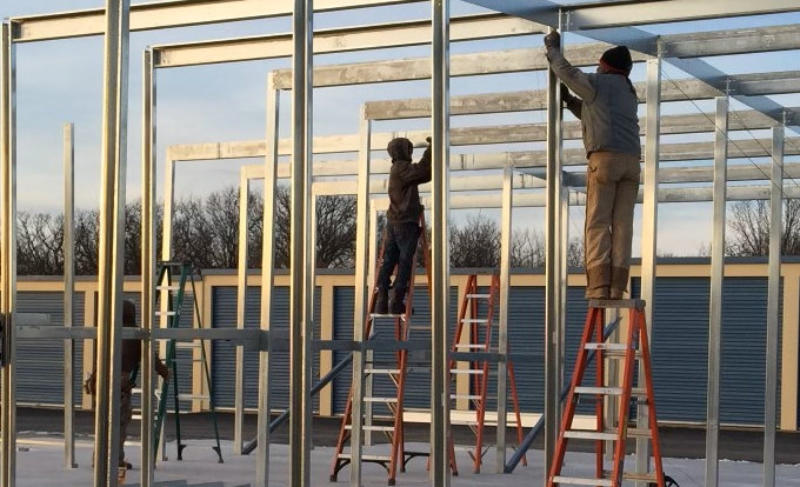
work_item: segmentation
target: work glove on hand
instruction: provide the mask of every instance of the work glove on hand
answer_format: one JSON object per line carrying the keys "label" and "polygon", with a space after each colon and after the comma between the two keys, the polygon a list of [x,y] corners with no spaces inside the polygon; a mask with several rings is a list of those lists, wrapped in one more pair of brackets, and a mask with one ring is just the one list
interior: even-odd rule
{"label": "work glove on hand", "polygon": [[563,83],[560,84],[561,99],[562,103],[567,104],[568,104],[573,101],[576,97],[571,94],[567,86]]}
{"label": "work glove on hand", "polygon": [[549,33],[544,37],[544,45],[548,48],[556,48],[560,47],[561,37],[558,31],[553,31]]}

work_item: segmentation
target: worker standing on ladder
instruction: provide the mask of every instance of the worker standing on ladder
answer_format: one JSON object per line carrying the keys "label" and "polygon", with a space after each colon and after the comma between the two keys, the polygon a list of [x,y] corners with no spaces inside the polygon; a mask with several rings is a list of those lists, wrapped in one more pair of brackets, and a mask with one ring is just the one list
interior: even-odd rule
{"label": "worker standing on ladder", "polygon": [[[375,310],[376,314],[402,314],[406,311],[404,301],[413,269],[411,267],[420,234],[419,218],[423,210],[417,185],[431,181],[431,157],[430,138],[427,139],[428,145],[419,163],[413,163],[412,156],[414,146],[408,138],[394,138],[388,145],[387,150],[392,160],[388,189],[390,204],[387,214],[387,229],[384,255],[377,280]],[[397,265],[397,273],[393,282],[391,296],[389,295],[390,275]]]}
{"label": "worker standing on ladder", "polygon": [[[562,82],[562,98],[568,109],[582,122],[583,140],[588,159],[585,236],[585,266],[587,277],[586,297],[590,299],[621,299],[628,283],[632,241],[634,207],[637,200],[640,174],[641,143],[637,111],[638,97],[629,77],[632,66],[630,51],[624,46],[613,47],[604,52],[599,61],[597,73],[588,74],[573,66],[565,59],[560,49],[560,35],[554,30],[544,40],[550,67]],[[569,89],[576,93],[577,97],[570,94]]]}

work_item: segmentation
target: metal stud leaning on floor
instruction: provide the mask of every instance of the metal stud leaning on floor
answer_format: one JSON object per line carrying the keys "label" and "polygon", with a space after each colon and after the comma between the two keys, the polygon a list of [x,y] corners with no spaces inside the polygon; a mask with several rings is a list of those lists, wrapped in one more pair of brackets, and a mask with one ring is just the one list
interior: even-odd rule
{"label": "metal stud leaning on floor", "polygon": [[[154,424],[153,440],[154,444],[153,453],[156,454],[163,430],[167,409],[168,394],[171,380],[173,384],[174,414],[177,451],[177,459],[182,461],[182,452],[186,445],[181,442],[180,415],[180,404],[185,401],[204,400],[209,401],[209,413],[212,420],[216,446],[211,447],[217,455],[219,464],[223,462],[210,373],[204,340],[200,339],[189,343],[179,343],[175,340],[168,340],[165,363],[171,375],[168,379],[163,381],[160,393],[157,394],[158,408]],[[193,296],[197,296],[192,266],[188,263],[172,262],[159,262],[157,272],[157,278],[154,283],[156,287],[156,300],[162,293],[166,294],[167,308],[155,306],[163,311],[156,311],[157,316],[165,314],[169,328],[179,328],[187,281],[190,283]],[[180,394],[179,389],[177,353],[178,348],[193,350],[193,362],[200,361],[208,395]],[[194,311],[197,317],[196,324],[197,328],[202,328],[199,306],[196,297],[194,301]],[[199,358],[195,358],[194,349],[199,349]],[[174,277],[175,273],[179,276],[176,284]]]}
{"label": "metal stud leaning on floor", "polygon": [[[547,487],[559,485],[581,485],[621,487],[623,480],[651,482],[659,487],[665,487],[655,405],[648,337],[644,314],[645,301],[633,299],[629,300],[590,300],[586,321],[565,406],[553,460],[547,477]],[[569,439],[594,441],[596,454],[595,477],[591,478],[561,475]],[[623,473],[626,448],[626,441],[630,438],[649,438],[652,446],[655,472],[646,474],[627,474]],[[603,330],[604,311],[610,309],[629,308],[629,324],[626,343],[610,343],[605,341]],[[582,396],[595,399],[596,426],[594,430],[573,429],[573,420],[578,400]],[[628,428],[631,398],[645,403],[648,414],[648,429]],[[604,359],[622,360],[623,378],[621,387],[607,387],[604,383]],[[617,397],[619,414],[618,425],[604,425],[604,406],[606,397],[610,402]],[[595,386],[582,386],[591,350],[597,354]],[[614,454],[610,470],[605,469],[604,452],[605,441],[614,441]],[[643,364],[644,374],[639,376],[639,381],[644,380],[644,387],[633,387],[637,360]]]}
{"label": "metal stud leaning on floor", "polygon": [[[395,485],[398,470],[404,471],[407,461],[417,456],[428,456],[429,452],[407,452],[404,447],[404,428],[403,409],[408,362],[408,349],[401,348],[395,351],[392,361],[377,353],[373,354],[373,360],[367,363],[363,373],[364,379],[387,377],[396,389],[396,396],[366,396],[362,398],[354,398],[352,386],[338,436],[336,449],[331,465],[330,481],[335,482],[340,471],[352,462],[352,454],[344,450],[350,440],[353,422],[352,416],[354,399],[385,407],[389,413],[389,418],[374,417],[371,424],[363,424],[362,429],[367,432],[379,432],[385,434],[391,445],[389,455],[381,454],[365,454],[361,456],[363,462],[376,463],[386,468],[388,475],[388,485]],[[430,330],[430,325],[412,325],[414,285],[412,273],[412,281],[409,287],[403,314],[374,314],[377,292],[377,283],[373,281],[373,288],[369,301],[365,323],[364,335],[369,340],[379,337],[381,323],[394,322],[394,339],[400,342],[409,342],[412,330]],[[430,288],[430,267],[424,215],[420,216],[421,231],[417,248],[412,260],[412,270],[416,269],[421,248]],[[382,263],[387,240],[385,230],[381,248],[375,263],[377,269]]]}
{"label": "metal stud leaning on floor", "polygon": [[[474,419],[458,420],[451,417],[451,424],[463,424],[468,426],[475,436],[475,446],[468,451],[473,461],[473,473],[480,473],[482,460],[488,449],[483,446],[484,430],[486,423],[486,406],[488,397],[490,362],[486,357],[479,357],[483,353],[491,353],[497,351],[493,346],[493,334],[494,314],[500,291],[500,275],[492,275],[490,289],[485,293],[480,293],[477,284],[477,275],[469,275],[461,303],[457,325],[453,340],[452,353],[459,354],[475,355],[474,360],[469,360],[469,368],[457,368],[458,358],[451,359],[449,367],[451,382],[451,391],[456,390],[457,376],[466,375],[471,383],[469,394],[465,395],[451,392],[450,400],[467,399],[475,413]],[[510,359],[507,359],[507,371],[509,378],[515,418],[514,426],[516,430],[518,445],[524,440],[514,370]],[[469,339],[466,343],[462,341],[462,334],[466,326]],[[527,466],[527,459],[523,456],[523,464]],[[448,441],[453,443],[452,433]],[[481,316],[481,311],[486,312],[485,316]],[[456,408],[452,404],[451,413]]]}

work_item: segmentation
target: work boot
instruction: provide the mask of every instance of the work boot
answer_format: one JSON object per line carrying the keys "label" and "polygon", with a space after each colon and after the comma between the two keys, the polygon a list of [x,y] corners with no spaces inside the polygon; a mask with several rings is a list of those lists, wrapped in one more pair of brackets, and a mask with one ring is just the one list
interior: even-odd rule
{"label": "work boot", "polygon": [[405,291],[404,289],[393,289],[390,296],[389,303],[389,310],[391,314],[405,314],[406,310],[406,307],[404,303]]}
{"label": "work boot", "polygon": [[608,286],[601,286],[591,289],[587,289],[585,295],[586,299],[608,300],[610,296],[609,295],[609,290]]}
{"label": "work boot", "polygon": [[374,313],[379,314],[388,314],[389,305],[388,304],[388,290],[384,288],[379,287],[376,289],[376,293],[374,309]]}
{"label": "work boot", "polygon": [[612,300],[619,300],[623,299],[624,293],[627,291],[613,288],[611,288],[609,292],[609,299]]}

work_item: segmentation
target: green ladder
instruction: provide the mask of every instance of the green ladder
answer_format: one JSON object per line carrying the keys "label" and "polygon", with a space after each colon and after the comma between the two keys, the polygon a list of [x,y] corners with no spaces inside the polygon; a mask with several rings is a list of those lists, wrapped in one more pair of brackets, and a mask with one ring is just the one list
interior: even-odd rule
{"label": "green ladder", "polygon": [[[177,350],[179,346],[175,339],[170,339],[167,344],[165,364],[170,371],[171,377],[163,381],[158,399],[158,411],[155,419],[153,439],[154,443],[153,454],[157,456],[159,443],[167,411],[167,402],[171,379],[173,389],[175,429],[177,446],[177,459],[182,461],[182,453],[186,445],[182,443],[180,423],[180,402],[198,399],[208,400],[216,443],[212,448],[217,454],[219,463],[223,463],[211,378],[205,346],[205,340],[199,339],[200,359],[209,396],[197,396],[179,393]],[[157,317],[167,316],[167,328],[179,328],[180,324],[187,280],[190,284],[194,302],[195,322],[197,328],[203,328],[202,320],[198,302],[193,268],[191,264],[182,262],[159,262],[157,268],[157,278],[155,282],[155,313]],[[167,295],[167,306],[165,311],[160,305],[162,293]],[[193,341],[183,348],[197,348]],[[175,275],[179,276],[175,284]]]}

